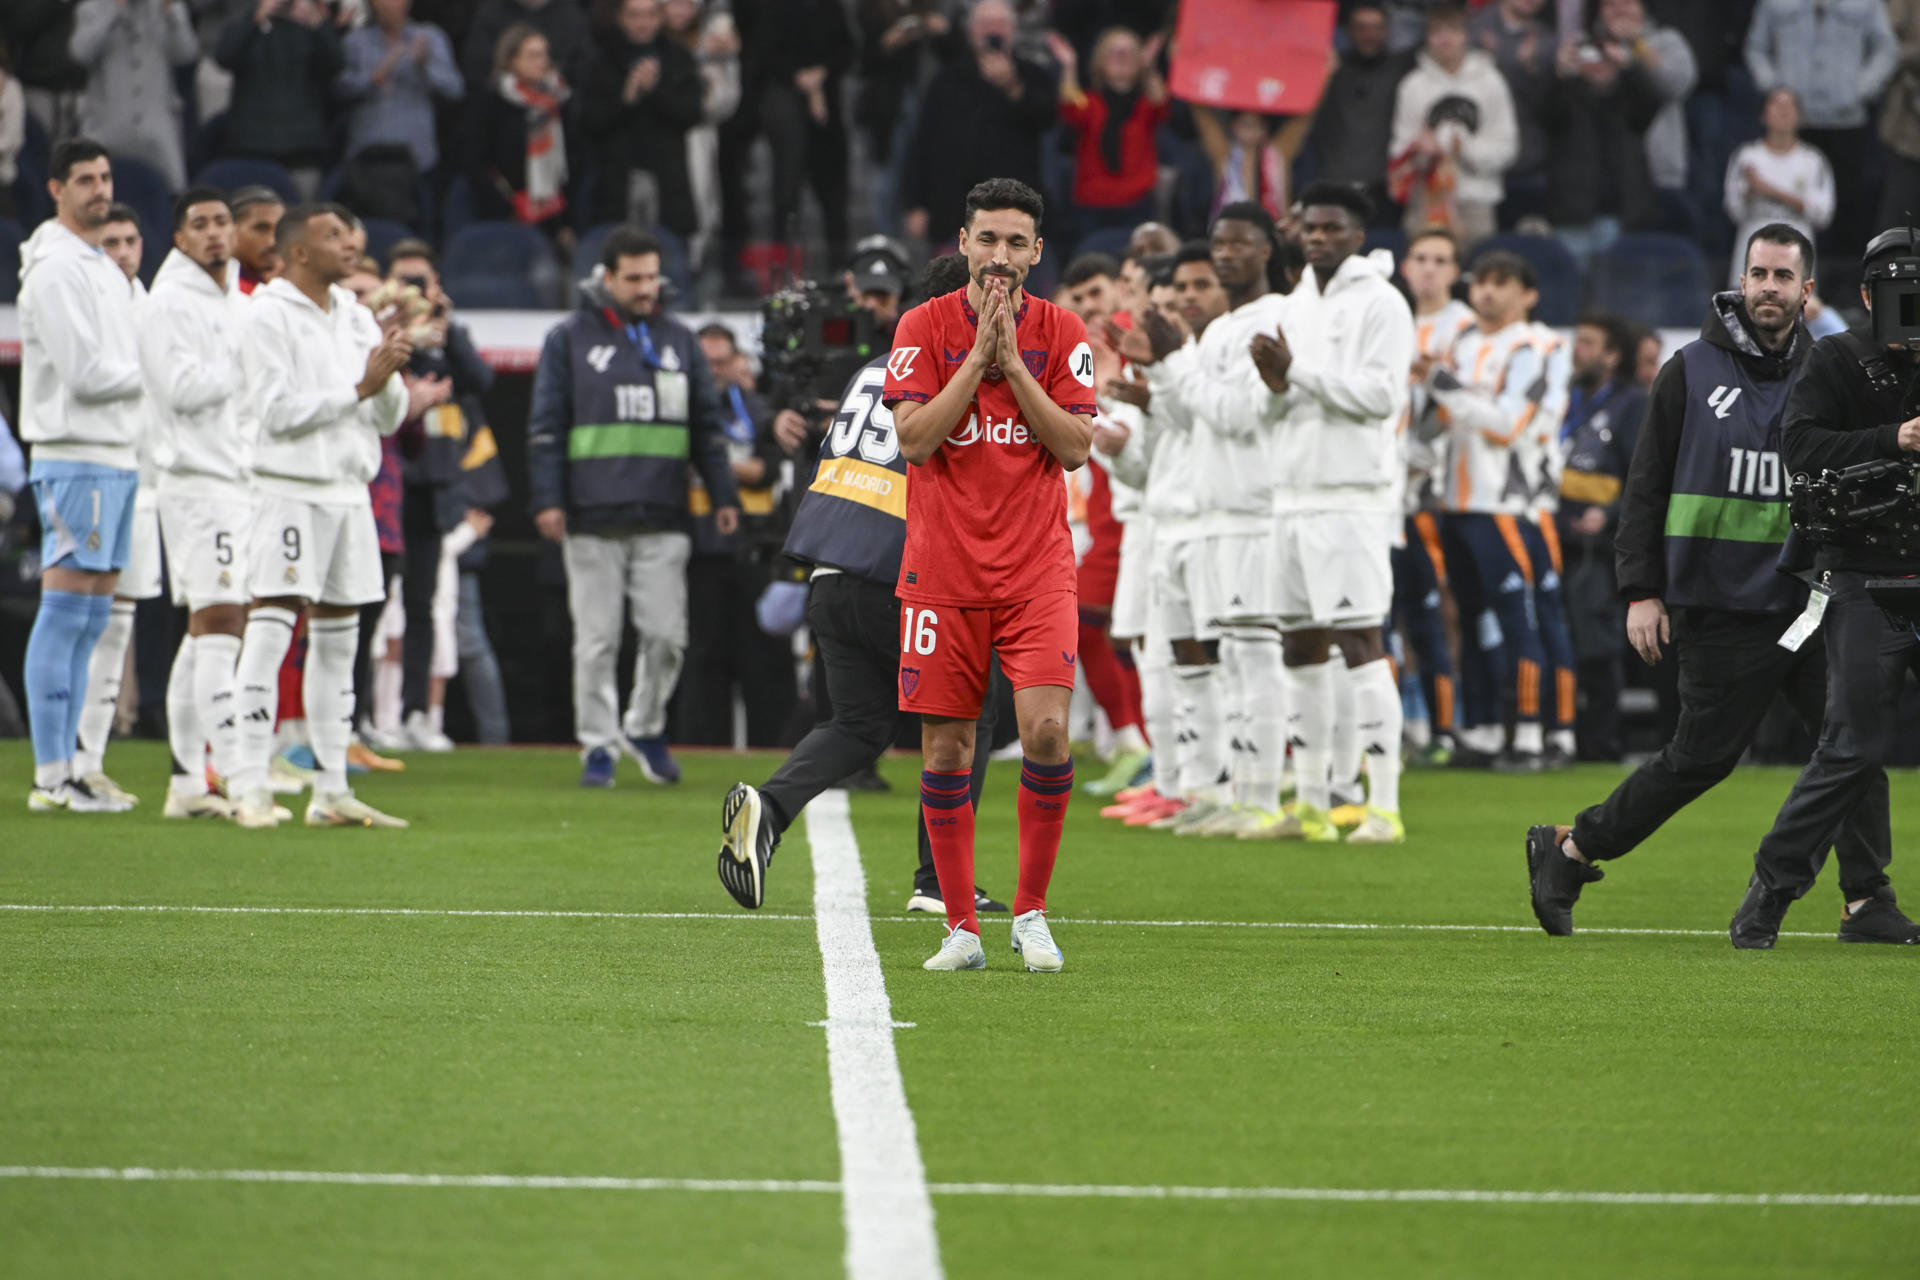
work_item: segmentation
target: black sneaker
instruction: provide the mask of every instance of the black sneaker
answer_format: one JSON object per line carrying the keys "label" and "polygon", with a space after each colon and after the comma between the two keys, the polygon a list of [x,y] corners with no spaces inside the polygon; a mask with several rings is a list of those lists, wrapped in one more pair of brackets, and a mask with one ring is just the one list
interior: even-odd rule
{"label": "black sneaker", "polygon": [[1729,933],[1732,944],[1736,949],[1773,949],[1783,920],[1793,901],[1790,896],[1769,891],[1754,875],[1744,898],[1730,924]]}
{"label": "black sneaker", "polygon": [[1555,772],[1562,771],[1572,768],[1576,761],[1574,754],[1556,746],[1549,745],[1543,753],[1543,766],[1546,771]]}
{"label": "black sneaker", "polygon": [[1890,886],[1883,886],[1864,902],[1857,912],[1844,911],[1837,939],[1842,942],[1875,943],[1902,945],[1920,945],[1920,925],[1909,918],[1898,908],[1894,893]]}
{"label": "black sneaker", "polygon": [[[945,915],[945,907],[937,886],[931,890],[924,890],[916,886],[907,903],[906,912],[920,912]],[[982,889],[975,886],[975,909],[977,913],[1004,913],[1008,911],[1007,905],[992,898]]]}
{"label": "black sneaker", "polygon": [[977,913],[1006,913],[1009,909],[1007,905],[992,898],[982,889],[976,886],[975,893],[975,907]]}
{"label": "black sneaker", "polygon": [[1492,772],[1503,774],[1535,774],[1543,772],[1546,767],[1543,755],[1539,752],[1529,752],[1513,751],[1493,759],[1491,766]]}
{"label": "black sneaker", "polygon": [[1499,757],[1496,753],[1483,752],[1456,740],[1453,746],[1448,766],[1453,768],[1471,770],[1488,770],[1493,768]]}
{"label": "black sneaker", "polygon": [[849,775],[836,784],[839,788],[851,791],[874,792],[891,792],[891,786],[872,764]]}
{"label": "black sneaker", "polygon": [[723,885],[741,906],[755,910],[763,904],[766,873],[780,837],[765,813],[760,793],[754,787],[741,783],[730,790],[723,803],[723,822],[724,842],[718,858],[718,874]]}
{"label": "black sneaker", "polygon": [[1604,879],[1604,872],[1599,868],[1566,856],[1561,849],[1557,828],[1552,826],[1530,827],[1525,838],[1532,910],[1543,930],[1553,936],[1570,936],[1573,932],[1572,909],[1585,884]]}

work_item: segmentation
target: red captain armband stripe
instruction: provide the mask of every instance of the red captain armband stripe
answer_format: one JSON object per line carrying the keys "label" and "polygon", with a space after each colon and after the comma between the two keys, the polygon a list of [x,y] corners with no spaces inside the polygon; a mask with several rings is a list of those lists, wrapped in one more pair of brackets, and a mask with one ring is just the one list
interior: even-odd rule
{"label": "red captain armband stripe", "polygon": [[1096,404],[1076,404],[1061,406],[1068,412],[1075,415],[1094,416],[1100,411]]}
{"label": "red captain armband stripe", "polygon": [[928,394],[905,390],[897,390],[884,397],[886,403],[896,403],[900,401],[911,401],[919,403],[928,403],[933,397]]}

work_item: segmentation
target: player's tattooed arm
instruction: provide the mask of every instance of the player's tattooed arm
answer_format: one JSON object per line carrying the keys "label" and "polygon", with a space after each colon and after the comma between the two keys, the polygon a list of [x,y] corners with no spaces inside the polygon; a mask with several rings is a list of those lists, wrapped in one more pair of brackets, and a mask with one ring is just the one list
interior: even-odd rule
{"label": "player's tattooed arm", "polygon": [[940,391],[928,401],[901,400],[892,405],[897,440],[904,458],[910,465],[923,465],[934,456],[967,415],[983,376],[1000,357],[1000,330],[998,321],[1006,300],[1001,290],[988,290],[977,319],[975,341],[967,357]]}

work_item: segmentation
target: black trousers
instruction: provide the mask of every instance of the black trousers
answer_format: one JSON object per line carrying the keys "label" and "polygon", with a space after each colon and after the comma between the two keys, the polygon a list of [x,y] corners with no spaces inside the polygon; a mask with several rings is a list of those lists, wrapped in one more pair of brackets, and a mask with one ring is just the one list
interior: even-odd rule
{"label": "black trousers", "polygon": [[441,556],[442,533],[438,523],[437,488],[410,484],[404,491],[402,510],[404,541],[401,594],[406,626],[402,643],[402,717],[428,709],[430,673],[434,641],[432,609]]}
{"label": "black trousers", "polygon": [[[1837,570],[1825,578],[1834,593],[1828,603],[1823,626],[1830,669],[1823,724],[1815,750],[1755,855],[1755,874],[1765,888],[1799,898],[1812,886],[1837,835],[1842,889],[1849,902],[1866,896],[1889,882],[1885,872],[1891,858],[1890,816],[1885,762],[1895,732],[1902,676],[1920,657],[1920,640],[1911,627],[1896,627],[1865,592],[1865,574]],[[1865,846],[1849,859],[1849,845]]]}
{"label": "black trousers", "polygon": [[748,747],[780,746],[797,697],[797,679],[788,636],[771,636],[759,626],[756,605],[771,578],[766,563],[742,556],[694,557],[688,570],[688,645],[673,703],[674,741],[695,745],[730,746],[734,740],[734,692],[737,684],[745,709]]}
{"label": "black trousers", "polygon": [[[1799,718],[1817,732],[1828,707],[1828,653],[1818,632],[1796,654],[1776,643],[1791,621],[1786,616],[1675,608],[1672,619],[1681,714],[1673,738],[1660,753],[1630,774],[1605,801],[1579,814],[1572,835],[1582,852],[1595,861],[1621,857],[1646,840],[1670,817],[1728,776],[1750,745],[1777,692],[1785,696]],[[1842,829],[1838,820],[1823,836],[1815,871],[1837,836],[1842,887],[1849,900],[1865,896],[1886,880],[1887,785],[1882,772],[1862,796],[1857,814]],[[1836,624],[1830,604],[1824,638],[1831,642]],[[1871,833],[1877,821],[1880,837],[1877,845]]]}
{"label": "black trousers", "polygon": [[[897,721],[900,629],[899,605],[891,587],[844,573],[817,578],[812,584],[807,619],[820,653],[833,709],[833,719],[817,724],[761,789],[778,829],[784,832],[812,799],[854,771],[872,765],[892,742]],[[983,700],[983,720],[977,731],[971,783],[972,803],[978,809],[991,750],[994,697]],[[914,889],[934,897],[940,896],[924,819],[918,828],[919,860]],[[996,662],[993,677],[1004,681]]]}

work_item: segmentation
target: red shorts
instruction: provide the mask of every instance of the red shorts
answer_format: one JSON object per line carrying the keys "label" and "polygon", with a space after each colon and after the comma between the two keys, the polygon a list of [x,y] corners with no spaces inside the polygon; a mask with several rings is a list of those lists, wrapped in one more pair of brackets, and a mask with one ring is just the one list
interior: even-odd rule
{"label": "red shorts", "polygon": [[901,602],[902,636],[899,677],[901,710],[942,717],[977,719],[988,682],[991,655],[998,653],[1003,671],[1015,691],[1038,686],[1074,687],[1079,620],[1076,592],[1062,590],[1019,603],[978,608]]}

